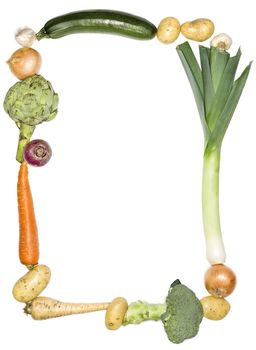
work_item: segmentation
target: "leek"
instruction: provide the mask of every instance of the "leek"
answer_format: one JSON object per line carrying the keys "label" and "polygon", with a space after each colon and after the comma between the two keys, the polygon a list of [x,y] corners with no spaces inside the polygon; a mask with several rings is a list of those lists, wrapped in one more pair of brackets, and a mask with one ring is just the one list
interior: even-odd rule
{"label": "leek", "polygon": [[215,47],[208,48],[200,45],[199,48],[200,57],[199,64],[188,42],[185,42],[177,47],[177,51],[190,83],[195,99],[203,128],[204,136],[203,176],[202,187],[202,208],[203,222],[206,245],[206,251],[207,259],[211,265],[225,263],[226,256],[221,229],[219,207],[219,176],[221,149],[222,143],[227,129],[246,83],[250,68],[251,62],[243,71],[239,78],[235,79],[237,69],[241,55],[240,48],[235,56],[231,57],[229,53],[225,50]]}

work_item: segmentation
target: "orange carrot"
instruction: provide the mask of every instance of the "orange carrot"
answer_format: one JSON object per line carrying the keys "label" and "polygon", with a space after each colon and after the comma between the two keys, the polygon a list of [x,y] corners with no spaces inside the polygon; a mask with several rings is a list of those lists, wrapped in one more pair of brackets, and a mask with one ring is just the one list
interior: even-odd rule
{"label": "orange carrot", "polygon": [[25,265],[30,266],[36,265],[38,263],[39,255],[39,247],[37,226],[36,221],[33,204],[33,201],[29,183],[28,174],[28,169],[27,164],[24,160],[20,166],[17,188],[18,202],[19,224],[20,229],[19,244],[19,254],[20,262]]}

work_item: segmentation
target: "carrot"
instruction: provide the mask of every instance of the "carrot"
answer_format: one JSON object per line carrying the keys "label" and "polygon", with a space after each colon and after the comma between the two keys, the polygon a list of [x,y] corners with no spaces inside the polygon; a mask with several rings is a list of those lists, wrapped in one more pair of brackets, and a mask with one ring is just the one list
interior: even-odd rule
{"label": "carrot", "polygon": [[47,297],[40,296],[36,298],[31,302],[26,304],[24,310],[26,314],[30,314],[34,320],[45,320],[51,318],[59,317],[63,316],[86,313],[105,310],[109,307],[110,303],[69,303],[63,302]]}
{"label": "carrot", "polygon": [[32,266],[38,264],[39,254],[39,247],[37,226],[36,221],[33,204],[33,201],[29,183],[27,163],[23,161],[20,166],[18,178],[17,191],[18,202],[19,224],[20,231],[19,240],[19,254],[20,262],[30,268]]}

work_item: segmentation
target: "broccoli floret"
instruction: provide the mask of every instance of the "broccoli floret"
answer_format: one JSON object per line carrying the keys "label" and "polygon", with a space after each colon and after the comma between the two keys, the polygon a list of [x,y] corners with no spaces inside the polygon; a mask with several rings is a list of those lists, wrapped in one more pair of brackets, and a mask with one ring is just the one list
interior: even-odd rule
{"label": "broccoli floret", "polygon": [[184,285],[179,282],[181,281],[177,280],[170,287],[168,295],[166,299],[166,311],[161,315],[161,319],[163,323],[165,330],[170,341],[174,343],[181,343],[186,339],[194,337],[198,333],[199,327],[203,317],[203,309],[201,304],[194,292]]}

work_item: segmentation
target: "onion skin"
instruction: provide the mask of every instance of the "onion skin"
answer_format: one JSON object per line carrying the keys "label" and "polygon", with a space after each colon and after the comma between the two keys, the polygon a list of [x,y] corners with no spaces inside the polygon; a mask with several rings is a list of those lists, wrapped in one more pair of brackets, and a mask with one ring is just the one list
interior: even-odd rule
{"label": "onion skin", "polygon": [[38,74],[39,71],[41,66],[41,57],[39,53],[39,52],[29,47],[22,47],[13,53],[9,60],[7,62],[11,71],[18,79],[23,80],[28,77],[33,75]]}
{"label": "onion skin", "polygon": [[223,264],[215,264],[217,265],[213,265],[206,271],[204,279],[205,279],[205,286],[208,292],[215,297],[224,298],[231,294],[235,288],[236,284],[236,276],[234,272],[227,266]]}

